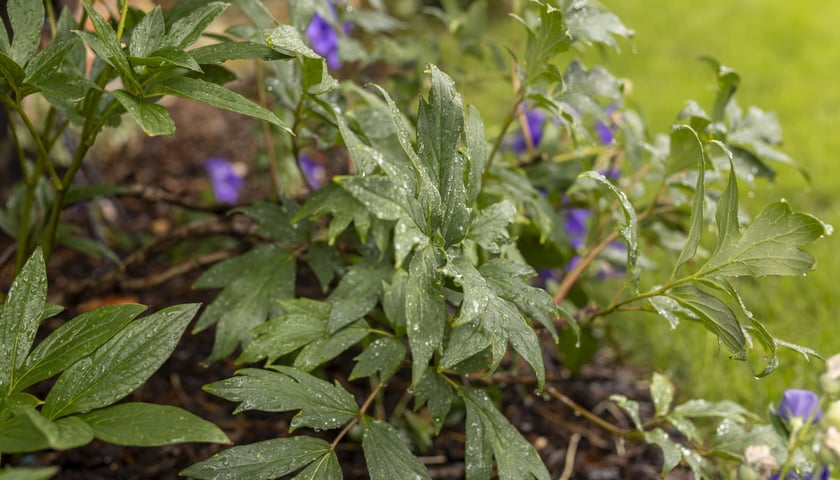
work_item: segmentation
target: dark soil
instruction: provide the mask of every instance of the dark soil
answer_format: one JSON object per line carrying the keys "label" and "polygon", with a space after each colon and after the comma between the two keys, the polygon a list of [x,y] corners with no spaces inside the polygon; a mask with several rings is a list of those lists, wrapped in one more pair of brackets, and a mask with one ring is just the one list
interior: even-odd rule
{"label": "dark soil", "polygon": [[[171,107],[178,130],[173,137],[141,139],[133,133],[96,152],[87,171],[90,179],[97,176],[104,182],[125,185],[137,184],[164,190],[179,201],[207,205],[209,182],[203,167],[205,158],[223,156],[246,164],[257,149],[257,126],[245,118],[186,101],[175,101]],[[510,366],[495,378],[495,388],[504,414],[539,451],[553,477],[596,480],[660,478],[661,454],[657,447],[620,439],[582,417],[553,396],[536,393],[531,379],[510,373]],[[65,249],[57,250],[50,263],[51,301],[59,301],[70,309],[61,319],[106,303],[135,302],[149,305],[152,310],[179,303],[212,301],[214,293],[190,289],[201,269],[179,271],[177,275],[165,276],[184,254],[177,247],[163,252],[152,252],[117,276],[115,265]],[[213,331],[186,334],[170,360],[148,382],[126,400],[178,405],[218,424],[234,444],[240,445],[287,435],[290,415],[258,413],[231,414],[235,405],[201,391],[202,385],[231,376],[237,367],[230,362],[201,366],[212,346]],[[182,469],[226,447],[217,445],[183,444],[157,448],[126,448],[95,442],[83,448],[66,451],[2,457],[5,465],[54,465],[61,468],[55,479],[176,479]],[[641,402],[643,415],[650,416],[652,409],[643,372],[620,364],[605,349],[574,375],[558,361],[553,342],[546,337],[547,386],[619,428],[629,428],[629,420],[608,397],[616,393]],[[123,256],[172,232],[190,215],[170,201],[155,201],[147,198],[123,197],[71,212],[93,236],[98,232]],[[435,479],[464,478],[463,426],[458,423],[456,411],[452,422],[426,451],[418,453]],[[361,445],[346,440],[339,451],[346,479],[367,479]],[[404,370],[391,383],[388,395],[400,395],[407,386],[409,371]],[[362,400],[365,386],[346,381],[347,371],[330,372]],[[251,174],[245,199],[256,197],[265,188]],[[11,270],[8,264],[0,270],[0,288],[7,289]],[[0,236],[0,254],[11,245],[11,240]],[[669,478],[690,478],[689,474],[675,472]],[[58,320],[45,324],[45,331],[57,326]]]}

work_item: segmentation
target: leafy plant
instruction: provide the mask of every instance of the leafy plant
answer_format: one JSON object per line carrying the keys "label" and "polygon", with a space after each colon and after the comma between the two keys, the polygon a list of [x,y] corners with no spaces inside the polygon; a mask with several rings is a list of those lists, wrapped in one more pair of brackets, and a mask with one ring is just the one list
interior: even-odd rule
{"label": "leafy plant", "polygon": [[[80,447],[96,439],[119,445],[136,446],[154,446],[185,442],[230,443],[226,435],[217,426],[179,407],[137,402],[116,403],[146,382],[171,354],[183,332],[197,311],[199,305],[189,304],[170,307],[141,318],[135,318],[146,308],[140,305],[121,305],[104,307],[76,316],[48,335],[37,346],[33,345],[41,322],[60,313],[63,308],[46,303],[47,285],[43,252],[37,248],[12,285],[6,303],[0,305],[0,382],[0,453],[11,454]],[[5,469],[3,475],[21,475],[15,478],[46,478],[55,472],[54,468],[38,469]],[[30,387],[58,376],[44,399],[27,392]]]}

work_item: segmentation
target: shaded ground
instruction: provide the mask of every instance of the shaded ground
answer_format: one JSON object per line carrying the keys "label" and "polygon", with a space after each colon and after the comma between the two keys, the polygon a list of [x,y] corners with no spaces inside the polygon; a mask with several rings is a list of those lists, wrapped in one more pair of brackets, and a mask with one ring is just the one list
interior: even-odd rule
{"label": "shaded ground", "polygon": [[[242,117],[186,101],[177,101],[171,109],[178,129],[174,137],[137,140],[133,134],[122,137],[110,131],[111,147],[100,148],[92,159],[98,167],[88,172],[105,182],[126,185],[137,184],[161,189],[179,201],[207,204],[209,183],[202,164],[207,157],[224,156],[246,164],[257,149],[254,124]],[[503,412],[536,447],[554,477],[597,480],[658,478],[661,455],[657,448],[616,439],[554,398],[535,394],[531,379],[518,379],[513,383],[497,383]],[[191,290],[190,286],[202,269],[171,270],[181,259],[177,248],[159,252],[150,249],[143,257],[127,264],[126,272],[116,276],[114,265],[67,250],[57,251],[51,263],[51,299],[70,307],[70,314],[113,302],[139,302],[157,309],[178,303],[213,301],[213,292]],[[286,435],[290,415],[249,413],[232,416],[233,404],[202,392],[202,385],[231,376],[236,368],[230,363],[200,366],[212,347],[212,331],[194,335],[187,332],[173,356],[152,379],[127,400],[178,405],[220,425],[235,444],[245,444]],[[55,479],[175,479],[179,471],[225,447],[212,445],[187,444],[155,448],[123,448],[96,442],[82,449],[2,458],[11,464],[56,465],[62,469]],[[606,351],[574,376],[558,362],[550,339],[545,339],[548,386],[619,428],[630,425],[620,410],[607,397],[617,393],[641,401],[643,414],[652,412],[643,373],[617,364]],[[150,241],[171,234],[189,215],[171,202],[135,197],[127,197],[106,202],[94,211],[71,212],[90,232],[103,231],[123,257]],[[435,479],[463,479],[463,427],[454,422],[421,457]],[[360,445],[344,441],[340,453],[346,479],[367,479]],[[404,371],[388,385],[391,392],[405,392],[408,372]],[[251,176],[245,197],[253,197],[264,188]],[[336,370],[331,373],[353,392],[354,385],[346,381],[347,372]],[[0,284],[7,289],[9,269],[0,270]],[[7,248],[11,240],[0,236],[0,253]],[[668,478],[689,478],[678,472]],[[116,237],[106,232],[126,232]],[[57,320],[46,327],[58,326]]]}

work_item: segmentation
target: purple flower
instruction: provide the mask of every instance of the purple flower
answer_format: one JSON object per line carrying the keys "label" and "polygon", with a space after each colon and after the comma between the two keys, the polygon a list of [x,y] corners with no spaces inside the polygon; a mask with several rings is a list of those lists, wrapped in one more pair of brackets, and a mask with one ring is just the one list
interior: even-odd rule
{"label": "purple flower", "polygon": [[[332,24],[320,14],[316,12],[305,32],[314,51],[325,58],[330,69],[337,69],[341,68],[343,64],[339,57],[338,51],[339,47],[339,40],[338,33]],[[328,2],[329,7],[334,17],[338,17],[332,2]]]}
{"label": "purple flower", "polygon": [[797,419],[810,422],[815,422],[820,420],[822,414],[819,397],[813,391],[798,389],[789,389],[784,392],[783,397],[775,413],[787,422]]}
{"label": "purple flower", "polygon": [[242,175],[235,170],[230,160],[226,158],[217,157],[207,159],[204,164],[210,178],[215,197],[218,202],[229,204],[234,204],[237,200],[239,192],[244,185],[244,179]]}
{"label": "purple flower", "polygon": [[326,181],[326,171],[323,165],[315,161],[308,154],[300,154],[299,159],[299,164],[301,172],[304,176],[309,186],[314,189],[318,189],[322,187]]}
{"label": "purple flower", "polygon": [[[564,227],[571,247],[576,250],[580,249],[583,245],[587,234],[588,223],[591,216],[591,211],[586,208],[568,208],[566,211],[566,218],[564,223]],[[619,241],[613,241],[608,245],[606,249],[602,254],[606,256],[605,261],[598,262],[598,270],[597,274],[599,278],[613,277],[621,275],[625,272],[623,269],[615,267],[607,260],[611,259],[615,261],[617,257],[626,257],[627,251],[626,245]],[[575,255],[569,261],[565,268],[568,273],[579,265],[581,259],[579,255]]]}
{"label": "purple flower", "polygon": [[[801,478],[801,480],[828,480],[830,472],[827,466],[823,468],[812,472]],[[784,480],[800,480],[800,477],[794,472],[790,472],[785,475]],[[770,476],[769,480],[781,480],[781,472],[777,472]]]}
{"label": "purple flower", "polygon": [[603,145],[611,145],[615,140],[614,131],[617,125],[612,121],[611,117],[617,106],[614,104],[610,104],[605,110],[605,114],[609,120],[609,124],[608,124],[601,120],[597,120],[595,126],[598,141]]}
{"label": "purple flower", "polygon": [[591,215],[590,210],[586,208],[571,208],[566,211],[566,218],[564,224],[565,230],[569,239],[569,244],[575,249],[580,248],[583,244],[586,234],[587,228],[587,224]]}
{"label": "purple flower", "polygon": [[[543,127],[546,117],[544,113],[535,109],[525,111],[525,124],[522,128],[527,128],[530,138],[532,142],[531,147],[538,147],[541,141],[543,133]],[[520,154],[530,149],[524,133],[520,133],[514,140],[512,144],[512,148],[516,153]]]}

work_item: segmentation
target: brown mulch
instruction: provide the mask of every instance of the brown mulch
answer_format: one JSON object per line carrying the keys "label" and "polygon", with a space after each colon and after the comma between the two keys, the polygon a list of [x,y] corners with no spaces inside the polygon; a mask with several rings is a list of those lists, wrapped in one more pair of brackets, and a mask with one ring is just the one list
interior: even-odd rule
{"label": "brown mulch", "polygon": [[[257,126],[243,117],[179,99],[171,107],[178,130],[173,137],[138,139],[135,133],[97,150],[92,160],[102,181],[124,185],[139,184],[163,189],[188,202],[206,203],[210,186],[202,164],[206,158],[222,156],[247,163],[257,150]],[[544,393],[538,393],[528,379],[509,374],[510,383],[496,383],[504,414],[538,450],[553,477],[594,480],[658,478],[662,459],[659,449],[641,443],[621,440],[573,412],[570,408]],[[290,415],[255,412],[231,415],[235,405],[201,391],[202,385],[231,376],[237,367],[230,361],[201,366],[213,344],[213,331],[185,335],[172,357],[148,382],[126,400],[178,405],[218,424],[236,446],[287,435]],[[61,470],[55,479],[176,479],[180,470],[226,447],[216,445],[184,444],[155,448],[126,448],[96,442],[76,450],[1,457],[4,465],[57,465]],[[61,296],[69,310],[63,319],[78,311],[114,302],[138,302],[156,309],[179,303],[212,301],[214,293],[190,289],[200,270],[187,271],[145,289],[123,290],[116,283],[101,291],[87,288],[114,270],[114,265],[63,249],[56,251],[50,265],[51,295],[85,287],[72,296]],[[620,427],[629,427],[628,419],[609,399],[610,394],[622,394],[641,403],[643,415],[652,413],[644,372],[619,364],[606,349],[574,375],[558,361],[551,339],[546,339],[546,364],[550,386],[607,421]],[[103,219],[111,231],[125,232],[115,240],[119,254],[126,255],[152,238],[168,235],[187,214],[170,203],[134,198],[124,198],[108,202],[110,212]],[[456,424],[445,429],[428,450],[418,453],[435,479],[463,479],[463,425]],[[367,479],[360,444],[345,440],[339,451],[346,479]],[[131,267],[130,276],[152,276],[170,266],[172,251]],[[389,385],[389,397],[405,390],[408,371],[401,372]],[[344,381],[348,372],[331,372],[363,400],[365,386]],[[264,186],[251,179],[245,197],[256,198]],[[91,232],[94,223],[88,214],[71,211]],[[0,270],[0,288],[8,289],[9,269]],[[0,253],[12,242],[0,235]],[[687,473],[677,472],[668,478],[691,478]],[[46,328],[58,326],[54,320]]]}

